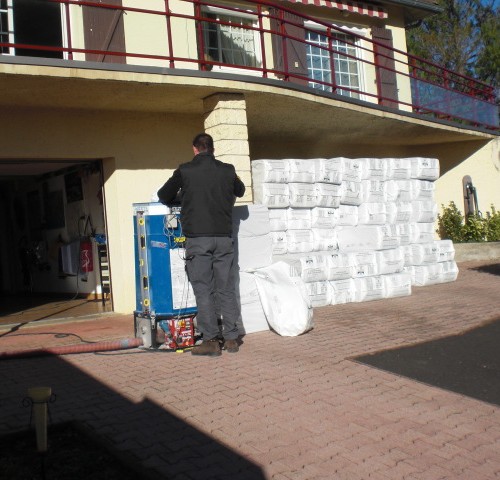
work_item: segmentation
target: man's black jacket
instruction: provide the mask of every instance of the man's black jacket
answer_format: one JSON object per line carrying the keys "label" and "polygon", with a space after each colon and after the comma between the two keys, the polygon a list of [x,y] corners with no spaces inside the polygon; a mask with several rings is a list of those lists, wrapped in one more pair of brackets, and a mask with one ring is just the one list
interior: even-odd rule
{"label": "man's black jacket", "polygon": [[172,204],[180,189],[181,199],[181,219],[183,234],[188,237],[213,236],[232,236],[232,211],[236,197],[242,197],[245,191],[245,186],[236,174],[234,166],[217,160],[211,153],[200,153],[194,157],[192,161],[181,165],[174,172],[172,176],[158,191],[159,202],[168,205]]}

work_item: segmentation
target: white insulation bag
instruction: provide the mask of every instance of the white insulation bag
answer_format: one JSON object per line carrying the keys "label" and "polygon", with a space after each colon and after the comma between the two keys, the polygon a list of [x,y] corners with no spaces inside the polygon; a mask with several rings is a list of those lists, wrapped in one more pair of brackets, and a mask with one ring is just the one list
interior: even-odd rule
{"label": "white insulation bag", "polygon": [[253,271],[265,315],[270,326],[278,334],[284,336],[297,336],[313,328],[313,309],[306,286],[301,277],[290,277],[290,268],[285,262],[279,261],[267,267]]}

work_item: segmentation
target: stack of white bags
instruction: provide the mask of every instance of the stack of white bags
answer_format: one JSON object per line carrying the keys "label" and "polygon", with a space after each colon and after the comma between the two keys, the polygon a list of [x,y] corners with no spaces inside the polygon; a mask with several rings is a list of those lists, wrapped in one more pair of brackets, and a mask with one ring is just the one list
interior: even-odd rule
{"label": "stack of white bags", "polygon": [[[246,320],[243,307],[247,294],[241,288],[246,282],[246,273],[282,261],[286,263],[291,277],[303,279],[311,304],[315,307],[411,295],[411,287],[454,281],[458,274],[452,241],[435,241],[434,235],[437,207],[434,197],[435,181],[439,176],[439,160],[432,158],[364,158],[352,159],[339,157],[328,159],[308,159],[252,160],[252,173],[254,205],[246,207],[246,213],[235,214],[239,256],[240,282],[240,296],[242,300],[242,320],[246,330]],[[266,328],[264,322],[248,327],[253,331]],[[251,280],[246,288],[254,288]]]}

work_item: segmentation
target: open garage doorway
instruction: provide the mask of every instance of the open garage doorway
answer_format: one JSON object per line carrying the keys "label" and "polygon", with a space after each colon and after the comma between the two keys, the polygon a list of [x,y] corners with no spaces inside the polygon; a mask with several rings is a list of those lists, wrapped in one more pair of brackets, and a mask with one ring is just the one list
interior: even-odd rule
{"label": "open garage doorway", "polygon": [[0,232],[0,325],[35,323],[44,320],[63,318],[81,318],[112,310],[111,281],[108,259],[102,165],[100,160],[78,160],[0,159],[0,206],[2,213],[2,225]]}

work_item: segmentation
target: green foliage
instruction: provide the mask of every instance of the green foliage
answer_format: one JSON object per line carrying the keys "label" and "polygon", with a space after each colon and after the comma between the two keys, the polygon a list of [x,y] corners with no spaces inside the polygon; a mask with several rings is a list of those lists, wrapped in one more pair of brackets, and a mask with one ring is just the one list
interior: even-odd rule
{"label": "green foliage", "polygon": [[479,215],[471,214],[465,219],[463,214],[452,200],[447,207],[442,204],[443,213],[438,215],[438,233],[441,239],[450,239],[455,243],[496,241],[500,241],[500,212],[491,204],[491,212],[487,212],[485,217]]}
{"label": "green foliage", "polygon": [[407,41],[409,53],[431,61],[441,66],[462,74],[490,83],[494,86],[498,86],[500,66],[500,55],[498,46],[500,42],[500,10],[495,0],[438,0],[438,5],[443,8],[443,12],[426,18],[418,27],[407,30]]}
{"label": "green foliage", "polygon": [[443,206],[443,213],[438,215],[438,233],[441,239],[450,239],[455,243],[459,243],[463,242],[463,235],[462,231],[463,229],[464,219],[462,214],[453,201],[451,201],[448,207]]}
{"label": "green foliage", "polygon": [[491,213],[488,211],[486,215],[488,227],[487,232],[487,241],[500,241],[500,212],[496,210],[492,204],[491,207]]}
{"label": "green foliage", "polygon": [[478,215],[473,214],[468,216],[467,220],[464,225],[462,230],[463,238],[463,242],[482,242],[486,241],[487,229],[487,225],[486,220]]}

